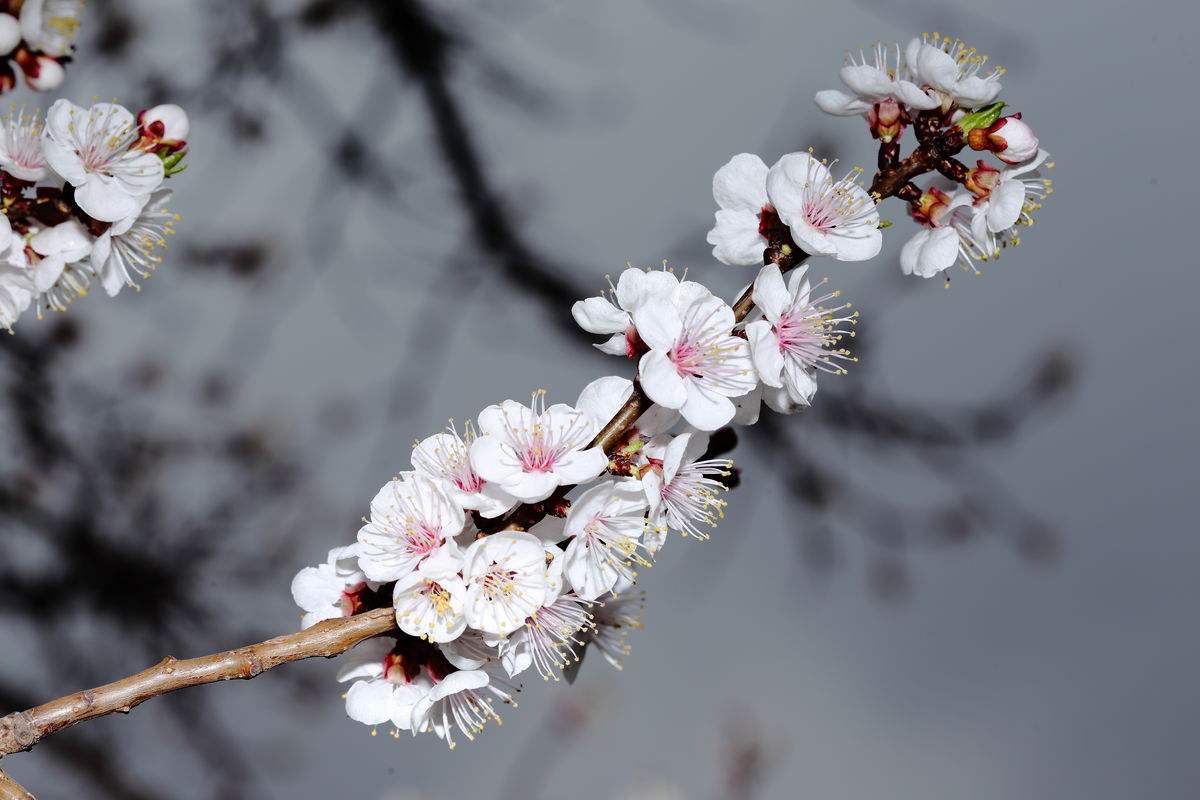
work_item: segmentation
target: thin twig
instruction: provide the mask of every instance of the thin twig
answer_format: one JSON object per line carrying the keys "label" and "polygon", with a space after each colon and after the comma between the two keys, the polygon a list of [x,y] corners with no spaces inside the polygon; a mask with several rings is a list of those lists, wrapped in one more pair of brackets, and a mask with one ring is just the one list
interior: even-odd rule
{"label": "thin twig", "polygon": [[115,713],[126,713],[146,700],[187,687],[235,679],[251,679],[280,664],[319,656],[329,658],[340,655],[365,639],[391,631],[396,627],[394,612],[389,608],[375,610],[351,617],[326,621],[296,633],[278,637],[253,645],[197,658],[178,660],[169,656],[153,667],[101,687],[68,695],[28,710],[14,713],[0,719],[0,757],[30,749],[48,735],[87,720]]}

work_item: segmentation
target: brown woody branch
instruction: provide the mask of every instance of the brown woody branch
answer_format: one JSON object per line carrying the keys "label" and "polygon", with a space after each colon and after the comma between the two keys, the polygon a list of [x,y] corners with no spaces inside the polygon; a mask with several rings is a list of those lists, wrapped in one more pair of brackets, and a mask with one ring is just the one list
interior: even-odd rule
{"label": "brown woody branch", "polygon": [[[28,710],[10,714],[0,719],[0,757],[30,749],[46,736],[83,721],[115,713],[125,713],[149,699],[184,688],[235,679],[251,679],[280,664],[319,656],[329,658],[339,655],[366,639],[393,630],[396,624],[392,609],[379,609],[356,616],[323,622],[305,630],[245,647],[191,659],[179,660],[169,656],[146,670],[100,687],[68,695]],[[1,793],[0,800],[8,799]]]}
{"label": "brown woody branch", "polygon": [[[366,639],[397,630],[393,609],[384,607],[346,618],[327,620],[302,631],[238,649],[185,660],[168,657],[148,669],[100,687],[68,695],[36,707],[0,718],[0,757],[32,749],[44,737],[84,721],[116,713],[127,713],[148,699],[189,687],[236,679],[251,679],[278,665],[308,658],[338,656]],[[633,395],[590,443],[611,453],[652,403],[636,383]],[[772,244],[764,253],[764,262],[777,264],[784,273],[803,262],[807,254],[791,245]],[[506,518],[508,529],[525,529],[529,518],[545,516],[546,503],[521,506]],[[0,772],[0,800],[30,800],[29,794]],[[737,321],[743,321],[755,307],[750,287],[732,305]],[[572,487],[561,487],[557,496],[564,496]]]}
{"label": "brown woody branch", "polygon": [[0,800],[36,800],[32,794],[14,780],[5,774],[4,770],[0,770]]}

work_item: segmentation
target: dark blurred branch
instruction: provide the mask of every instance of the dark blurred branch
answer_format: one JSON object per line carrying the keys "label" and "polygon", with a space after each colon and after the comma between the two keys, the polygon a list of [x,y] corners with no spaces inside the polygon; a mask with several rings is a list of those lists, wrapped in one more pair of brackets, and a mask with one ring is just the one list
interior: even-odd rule
{"label": "dark blurred branch", "polygon": [[236,679],[251,679],[281,664],[316,657],[332,658],[341,654],[366,639],[396,629],[395,613],[387,607],[347,618],[325,621],[302,631],[245,647],[181,661],[169,656],[151,668],[103,686],[65,696],[25,711],[12,713],[0,719],[0,757],[31,749],[46,736],[84,721],[116,713],[125,713],[149,699],[188,687]]}

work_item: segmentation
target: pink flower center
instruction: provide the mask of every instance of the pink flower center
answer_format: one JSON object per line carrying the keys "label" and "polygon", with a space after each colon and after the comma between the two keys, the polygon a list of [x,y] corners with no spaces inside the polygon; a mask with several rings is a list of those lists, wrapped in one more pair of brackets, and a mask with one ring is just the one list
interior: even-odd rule
{"label": "pink flower center", "polygon": [[824,332],[815,328],[812,323],[812,319],[795,313],[793,310],[788,310],[780,318],[774,329],[777,336],[779,349],[784,355],[791,355],[807,363],[822,355],[824,340]]}
{"label": "pink flower center", "polygon": [[678,373],[681,377],[701,377],[700,368],[704,360],[704,349],[691,339],[685,338],[678,342],[671,350],[668,355],[675,366]]}
{"label": "pink flower center", "polygon": [[408,549],[411,553],[425,555],[430,554],[440,546],[442,542],[441,532],[440,528],[432,528],[425,524],[409,528],[407,533]]}

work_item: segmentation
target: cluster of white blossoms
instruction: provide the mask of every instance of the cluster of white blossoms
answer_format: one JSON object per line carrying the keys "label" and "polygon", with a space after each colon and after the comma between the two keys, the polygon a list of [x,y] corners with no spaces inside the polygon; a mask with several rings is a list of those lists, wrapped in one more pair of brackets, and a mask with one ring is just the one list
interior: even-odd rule
{"label": "cluster of white blossoms", "polygon": [[0,93],[16,87],[17,77],[13,64],[23,73],[27,86],[38,91],[54,90],[61,85],[65,77],[65,64],[72,54],[76,37],[80,27],[85,0],[0,0],[0,80]]}
{"label": "cluster of white blossoms", "polygon": [[454,746],[456,734],[471,739],[516,692],[515,680],[527,670],[554,681],[578,663],[584,648],[593,648],[616,666],[628,650],[626,633],[637,626],[642,594],[634,589],[639,570],[653,564],[670,532],[705,540],[723,515],[731,460],[710,455],[710,433],[730,423],[754,423],[762,402],[787,413],[812,400],[818,371],[839,372],[851,355],[835,345],[856,321],[845,305],[822,306],[837,293],[817,297],[802,265],[785,281],[778,264],[762,267],[749,294],[761,313],[740,322],[731,307],[700,284],[661,270],[627,269],[620,275],[612,295],[577,302],[574,315],[588,331],[613,334],[622,354],[638,358],[638,380],[648,406],[604,448],[598,436],[639,391],[631,379],[606,376],[586,385],[573,405],[547,404],[544,391],[535,392],[529,405],[510,400],[485,408],[460,432],[454,425],[415,444],[409,468],[379,489],[355,544],[331,550],[326,563],[300,571],[291,586],[305,626],[390,604],[401,635],[368,641],[349,654],[338,679],[351,683],[345,699],[349,717],[370,726],[390,723],[396,731],[433,732]]}
{"label": "cluster of white blossoms", "polygon": [[86,294],[94,278],[110,297],[150,275],[161,259],[155,252],[164,247],[178,217],[167,208],[172,193],[162,186],[165,179],[184,170],[189,123],[186,113],[176,105],[160,105],[135,115],[116,103],[98,103],[86,109],[60,98],[43,116],[16,108],[0,119],[0,288],[0,327],[11,332],[16,320],[32,306],[40,318],[46,309],[61,311],[75,299]]}
{"label": "cluster of white blossoms", "polygon": [[[922,227],[901,249],[902,272],[926,278],[941,274],[956,265],[979,275],[977,263],[997,258],[1004,247],[1020,244],[1019,227],[1033,225],[1033,213],[1041,207],[1041,201],[1052,193],[1051,181],[1040,176],[1039,169],[1053,167],[1029,125],[1018,114],[1001,116],[1004,103],[997,102],[1005,69],[988,65],[988,58],[958,39],[933,33],[912,39],[907,46],[876,44],[871,50],[848,54],[840,76],[849,91],[827,90],[816,93],[816,104],[823,110],[834,115],[865,116],[873,136],[880,141],[880,176],[899,175],[900,181],[888,192],[909,201],[911,217]],[[1002,163],[998,168],[980,160],[971,168],[952,157],[966,145],[977,151],[991,151]],[[933,171],[957,185],[948,191],[933,185],[921,190],[909,181],[914,175]],[[911,124],[920,145],[912,158],[900,163],[898,142],[903,130]],[[888,181],[877,178],[873,188],[887,186]],[[911,176],[905,172],[909,161],[916,169]]]}
{"label": "cluster of white blossoms", "polygon": [[[998,236],[1011,215],[1013,185],[1027,193],[1032,148],[1011,134],[1024,124],[1015,119],[959,128],[967,108],[994,101],[1000,83],[970,52],[936,38],[909,46],[907,61],[889,65],[887,48],[849,63],[842,75],[855,94],[821,93],[822,108],[867,116],[885,148],[871,191],[861,186],[859,168],[839,176],[808,151],[786,154],[770,167],[755,155],[738,154],[714,174],[715,224],[707,236],[717,260],[730,265],[761,265],[748,290],[731,306],[703,285],[664,269],[627,268],[603,294],[574,303],[573,318],[585,331],[603,337],[597,349],[636,362],[636,379],[607,375],[585,386],[573,405],[547,404],[544,391],[535,392],[529,406],[509,399],[484,409],[460,431],[454,425],[415,444],[409,467],[378,490],[355,543],[330,551],[326,563],[300,571],[291,587],[305,626],[378,608],[392,608],[398,632],[365,641],[348,655],[338,679],[350,685],[345,697],[349,717],[370,726],[392,724],[394,732],[433,732],[453,747],[457,736],[472,739],[514,696],[519,678],[529,670],[548,680],[571,676],[587,648],[618,666],[628,650],[627,632],[638,625],[641,595],[635,588],[638,572],[658,558],[669,532],[705,540],[722,517],[733,463],[716,452],[714,433],[726,426],[755,424],[763,406],[789,414],[811,403],[822,374],[842,374],[855,358],[845,345],[859,316],[802,263],[810,257],[832,256],[834,261],[862,261],[878,255],[883,241],[877,203],[885,196],[898,195],[958,236],[957,208],[970,205],[989,235]],[[1023,165],[1007,173],[964,172],[969,199],[946,196],[947,211],[938,210],[908,180],[931,169],[952,172],[952,154],[966,146],[967,137]],[[895,141],[904,124],[921,126],[919,152],[901,166]],[[973,220],[960,235],[976,235]]]}

